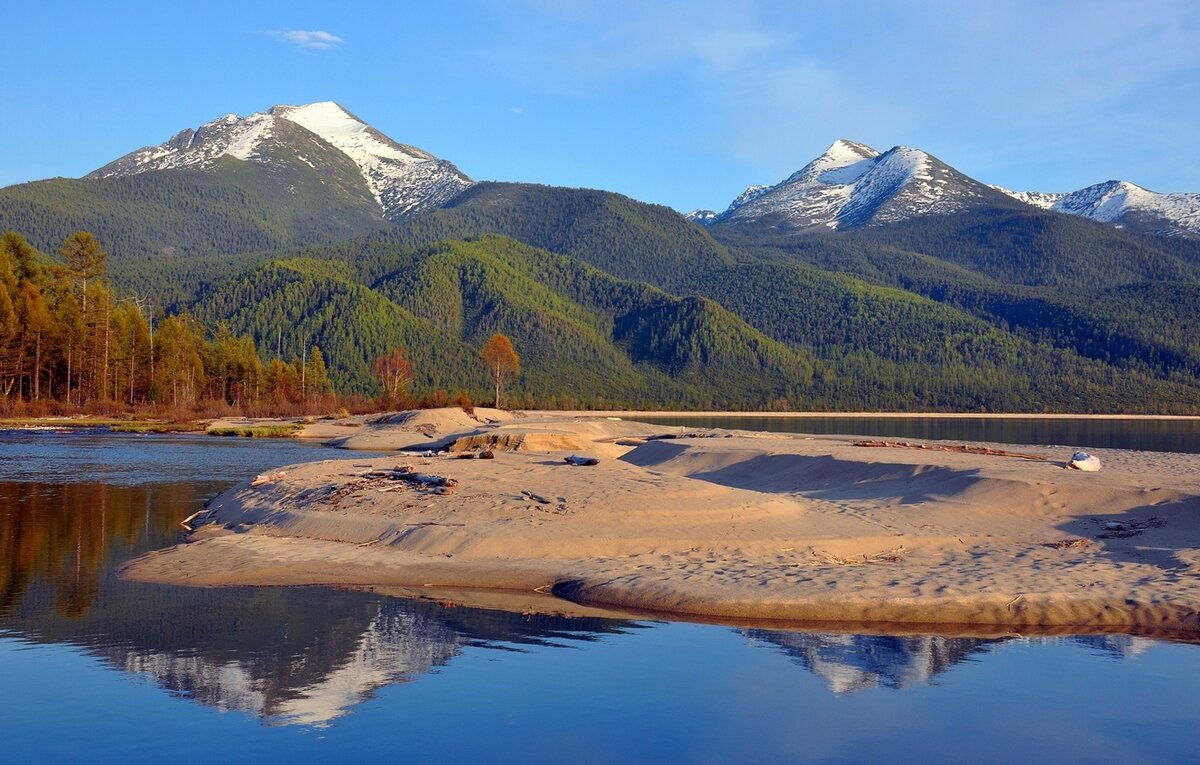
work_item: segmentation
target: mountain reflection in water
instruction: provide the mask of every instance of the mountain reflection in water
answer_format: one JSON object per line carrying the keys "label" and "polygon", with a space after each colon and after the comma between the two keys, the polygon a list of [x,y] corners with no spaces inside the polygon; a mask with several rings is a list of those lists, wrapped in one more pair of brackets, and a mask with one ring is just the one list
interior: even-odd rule
{"label": "mountain reflection in water", "polygon": [[[0,480],[0,640],[72,646],[114,668],[150,679],[170,692],[222,710],[240,711],[271,724],[328,725],[386,686],[405,682],[449,664],[468,647],[519,651],[524,646],[565,646],[626,634],[653,624],[615,619],[532,616],[493,610],[444,607],[432,602],[397,599],[373,593],[311,588],[182,588],[121,581],[114,570],[122,561],[181,540],[179,522],[234,479],[296,458],[294,447],[263,447],[256,464],[239,464],[242,474],[226,477],[189,476],[187,481],[55,482]],[[903,689],[934,682],[938,675],[1013,638],[863,635],[740,629],[749,644],[778,650],[822,679],[834,694],[877,687]],[[1063,637],[1118,657],[1135,653],[1150,641],[1125,636]]]}
{"label": "mountain reflection in water", "polygon": [[903,690],[934,682],[936,676],[963,662],[967,662],[1008,642],[1023,640],[1041,643],[1062,640],[1088,647],[1113,658],[1125,658],[1139,654],[1154,643],[1148,638],[1126,635],[1080,635],[1061,638],[1048,637],[1026,638],[1004,637],[995,638],[951,637],[932,635],[897,636],[756,630],[741,631],[754,645],[774,647],[814,674],[822,678],[831,692],[838,694],[880,687]]}
{"label": "mountain reflection in water", "polygon": [[271,722],[325,724],[370,696],[379,687],[404,681],[446,663],[468,645],[515,647],[594,639],[597,635],[625,631],[632,624],[615,620],[529,616],[498,611],[448,608],[429,603],[318,588],[182,588],[121,581],[113,571],[123,560],[180,540],[178,519],[192,513],[217,486],[154,484],[126,487],[103,484],[0,484],[0,634],[34,643],[76,644],[114,667],[150,677],[168,690],[221,709],[246,712]]}

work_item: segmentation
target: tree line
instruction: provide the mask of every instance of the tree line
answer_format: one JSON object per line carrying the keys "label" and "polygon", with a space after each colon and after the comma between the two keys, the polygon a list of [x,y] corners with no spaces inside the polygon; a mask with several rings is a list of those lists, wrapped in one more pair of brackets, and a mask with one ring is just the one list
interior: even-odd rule
{"label": "tree line", "polygon": [[[457,404],[469,408],[473,402],[465,390],[452,397],[444,390],[420,393],[411,389],[413,368],[402,345],[375,359],[372,370],[382,392],[376,399],[339,397],[334,390],[322,351],[315,345],[286,361],[280,351],[265,360],[251,333],[235,335],[223,319],[207,325],[185,311],[168,315],[138,295],[118,296],[106,276],[107,253],[93,234],[79,230],[66,238],[54,258],[39,251],[20,234],[10,231],[0,238],[0,405],[4,410],[38,413],[63,410],[112,411],[152,407],[169,409],[178,414],[197,411],[262,415],[331,411],[349,405],[359,409]],[[519,359],[509,338],[497,332],[485,345],[479,359],[492,381],[496,404],[504,405],[504,388],[519,373]]]}
{"label": "tree line", "polygon": [[107,253],[93,234],[81,230],[66,237],[55,258],[41,253],[20,234],[9,231],[0,240],[0,402],[8,409],[52,410],[56,405],[73,409],[106,409],[155,405],[181,409],[216,403],[251,414],[327,404],[333,393],[322,353],[316,346],[295,359],[262,359],[250,335],[234,336],[222,322],[209,329],[185,312],[167,316],[136,295],[119,297],[106,278]]}

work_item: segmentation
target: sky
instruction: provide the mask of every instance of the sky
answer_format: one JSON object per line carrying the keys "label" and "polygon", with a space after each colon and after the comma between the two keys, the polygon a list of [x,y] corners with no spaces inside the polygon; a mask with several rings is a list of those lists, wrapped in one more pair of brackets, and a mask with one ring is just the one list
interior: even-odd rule
{"label": "sky", "polygon": [[472,178],[603,188],[679,209],[722,209],[748,185],[779,182],[842,137],[884,149],[900,144],[924,149],[974,178],[1019,190],[1067,191],[1119,177],[1158,191],[1200,191],[1200,3],[1190,0],[1008,0],[690,2],[530,0],[463,0],[459,2],[343,2],[66,3],[10,3],[3,13],[0,82],[8,105],[0,122],[0,186],[55,176],[78,177],[141,146],[160,144],[177,132],[232,112],[243,116],[279,104],[334,100],[392,138],[449,159]]}

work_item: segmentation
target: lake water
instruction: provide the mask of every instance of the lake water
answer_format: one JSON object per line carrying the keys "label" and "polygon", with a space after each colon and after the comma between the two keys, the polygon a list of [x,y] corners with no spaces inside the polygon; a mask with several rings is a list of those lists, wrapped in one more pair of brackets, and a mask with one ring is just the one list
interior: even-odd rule
{"label": "lake water", "polygon": [[719,416],[664,415],[632,418],[643,422],[697,428],[722,428],[822,435],[853,435],[930,440],[974,441],[1032,445],[1060,446],[1066,448],[1103,448],[1200,453],[1200,419],[1131,419],[1011,417],[845,416],[835,417],[815,415],[789,416]]}
{"label": "lake water", "polygon": [[592,763],[969,762],[1195,762],[1200,646],[1123,635],[983,638],[835,634],[615,619],[563,619],[438,605],[322,588],[193,589],[130,583],[115,578],[113,567],[134,555],[179,541],[179,522],[225,486],[271,467],[304,460],[356,457],[294,442],[166,436],[0,431],[0,762],[549,762]]}

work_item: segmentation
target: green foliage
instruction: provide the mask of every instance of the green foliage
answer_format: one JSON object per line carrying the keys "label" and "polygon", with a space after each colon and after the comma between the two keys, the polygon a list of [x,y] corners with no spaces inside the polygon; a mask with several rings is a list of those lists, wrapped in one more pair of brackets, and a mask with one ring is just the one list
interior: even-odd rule
{"label": "green foliage", "polygon": [[[573,259],[537,250],[503,237],[486,236],[470,242],[443,242],[408,251],[374,245],[364,247],[352,264],[362,276],[352,281],[346,263],[301,258],[269,263],[207,295],[195,308],[208,322],[226,318],[235,331],[249,333],[267,347],[280,336],[289,351],[293,343],[318,342],[334,363],[332,375],[340,391],[378,392],[369,370],[371,361],[400,345],[412,359],[415,391],[466,388],[475,399],[490,399],[494,383],[477,361],[482,344],[497,331],[510,337],[522,355],[522,373],[516,393],[521,400],[567,400],[585,405],[763,406],[781,397],[802,397],[811,381],[812,365],[803,355],[770,340],[712,301],[677,298],[648,285],[622,280]],[[360,281],[377,273],[370,285]]]}
{"label": "green foliage", "polygon": [[0,189],[0,228],[20,229],[39,249],[51,250],[73,231],[89,230],[111,250],[114,269],[141,262],[158,262],[209,255],[223,255],[334,241],[388,228],[372,198],[353,194],[349,182],[338,183],[301,163],[267,165],[222,157],[217,171],[157,171],[130,177],[73,180],[57,179],[33,182]]}
{"label": "green foliage", "polygon": [[[486,401],[493,385],[477,360],[482,343],[497,331],[511,337],[524,362],[512,398],[555,405],[791,408],[1118,411],[1195,411],[1200,408],[1200,242],[1161,238],[1015,205],[842,232],[798,233],[753,226],[695,227],[670,210],[601,191],[497,183],[477,184],[442,208],[395,226],[383,222],[358,181],[335,157],[318,158],[328,177],[281,156],[274,168],[228,159],[214,172],[162,172],[131,179],[44,182],[0,190],[0,222],[28,219],[35,244],[47,249],[91,220],[113,254],[109,264],[116,284],[172,316],[188,310],[209,333],[192,330],[199,366],[191,365],[195,394],[233,400],[303,398],[314,370],[305,349],[318,346],[330,381],[339,392],[378,392],[371,363],[398,346],[413,359],[413,392],[448,399],[452,389]],[[0,296],[0,335],[23,363],[19,388],[29,395],[33,329],[39,327],[49,346],[44,379],[69,392],[90,386],[94,369],[78,362],[97,351],[95,317],[42,255],[12,243],[0,272],[9,304]],[[131,305],[113,304],[107,317],[139,376],[142,338]],[[157,369],[153,396],[165,396],[167,381]]]}

